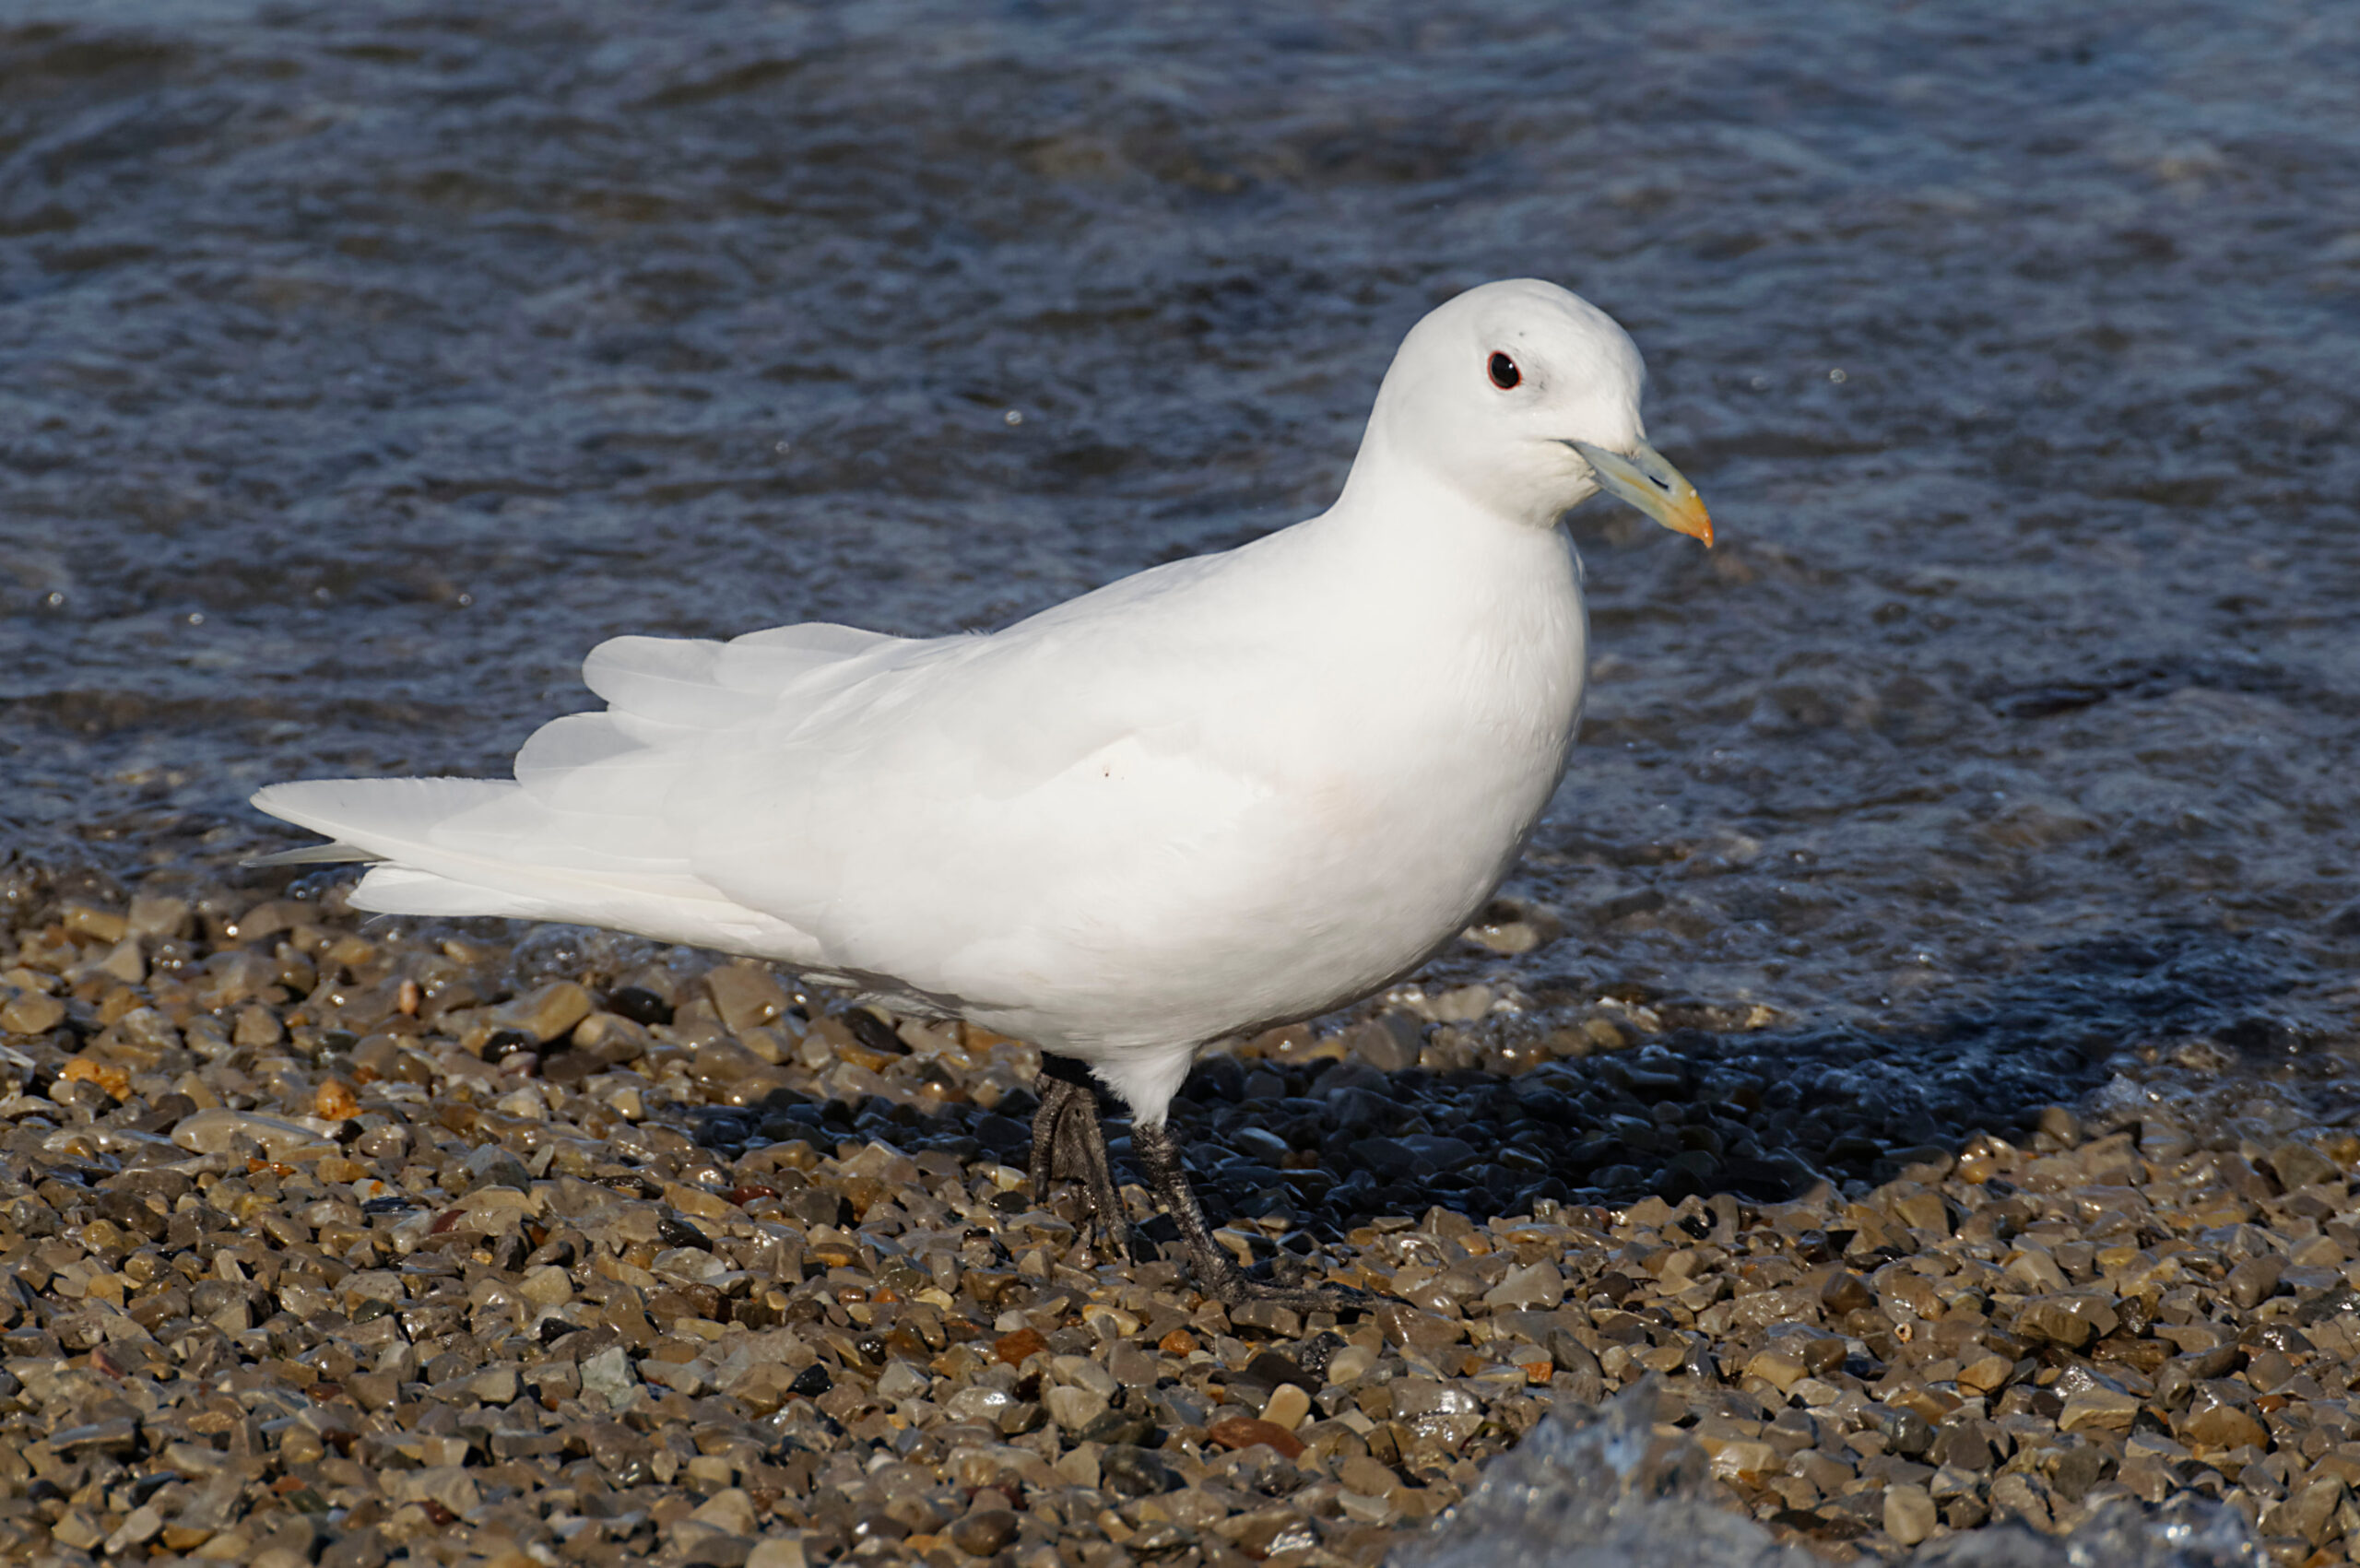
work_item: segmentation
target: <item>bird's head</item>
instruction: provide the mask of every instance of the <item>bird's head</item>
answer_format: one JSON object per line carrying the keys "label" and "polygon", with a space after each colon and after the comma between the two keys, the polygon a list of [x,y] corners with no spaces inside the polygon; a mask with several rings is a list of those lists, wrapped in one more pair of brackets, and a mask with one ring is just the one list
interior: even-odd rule
{"label": "bird's head", "polygon": [[1382,471],[1405,466],[1442,481],[1495,513],[1549,527],[1568,509],[1603,489],[1672,530],[1712,544],[1712,524],[1693,487],[1645,441],[1640,407],[1646,369],[1629,336],[1604,312],[1557,285],[1528,278],[1482,284],[1432,311],[1406,336],[1379,390],[1359,462]]}

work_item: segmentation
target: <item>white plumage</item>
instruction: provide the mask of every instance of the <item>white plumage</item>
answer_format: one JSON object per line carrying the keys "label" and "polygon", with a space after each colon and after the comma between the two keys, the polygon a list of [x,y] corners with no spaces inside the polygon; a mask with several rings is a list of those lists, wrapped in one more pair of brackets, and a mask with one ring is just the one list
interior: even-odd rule
{"label": "white plumage", "polygon": [[1146,1124],[1158,1124],[1201,1043],[1334,1008],[1406,972],[1461,929],[1505,874],[1560,780],[1582,701],[1586,632],[1577,564],[1556,518],[1601,485],[1710,542],[1693,491],[1642,442],[1638,355],[1609,318],[1558,288],[1527,281],[1484,286],[1436,310],[1412,331],[1385,380],[1345,492],[1328,513],[1236,549],[1143,572],[992,634],[910,641],[830,624],[785,627],[719,643],[619,637],[589,654],[584,678],[608,708],[549,723],[518,753],[514,780],[313,781],[266,787],[254,803],[374,860],[352,901],[367,910],[580,922],[765,958],[871,991],[898,1008],[964,1017],[1089,1063]]}

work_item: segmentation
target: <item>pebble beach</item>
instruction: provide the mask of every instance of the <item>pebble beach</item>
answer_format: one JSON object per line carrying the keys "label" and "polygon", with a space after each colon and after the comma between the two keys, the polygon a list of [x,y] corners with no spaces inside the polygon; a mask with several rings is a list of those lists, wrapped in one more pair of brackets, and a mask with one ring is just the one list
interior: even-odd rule
{"label": "pebble beach", "polygon": [[2326,1061],[2257,1063],[2206,1041],[2111,1053],[2072,1103],[1990,1102],[1974,1128],[1884,1120],[1872,1063],[1790,1063],[1783,1082],[1858,1079],[1858,1100],[1782,1104],[1745,1030],[1669,1023],[1632,1001],[1414,988],[1208,1055],[1175,1114],[1226,1245],[1264,1274],[1359,1287],[1369,1308],[1335,1316],[1206,1301],[1174,1263],[1103,1258],[1065,1193],[1036,1205],[1021,1174],[1036,1055],[1018,1042],[863,1008],[760,966],[570,928],[361,920],[325,878],[273,896],[212,886],[148,892],[18,873],[0,952],[3,1292],[0,1296],[0,1554],[46,1563],[190,1562],[369,1568],[384,1563],[951,1564],[1367,1563],[1438,1549],[1489,1465],[1545,1420],[1651,1397],[1656,1433],[1693,1452],[1710,1506],[1824,1561],[1895,1560],[2000,1528],[2066,1539],[2155,1503],[2201,1508],[2277,1563],[2342,1562],[2360,1541],[2360,1204],[2351,1193],[2360,1085]]}
{"label": "pebble beach", "polygon": [[[2353,341],[2360,233],[2333,201],[2360,158],[2360,11],[2189,0],[2130,10],[1675,0],[1667,8],[1129,6],[440,6],[404,0],[15,0],[0,38],[0,1560],[53,1564],[1148,1565],[1765,1568],[1876,1559],[1937,1568],[2182,1568],[2349,1562],[2358,1528],[2360,723]],[[566,928],[363,919],[321,878],[235,868],[288,843],[245,804],[260,784],[315,775],[500,775],[533,726],[584,702],[583,655],[620,633],[716,637],[814,619],[926,636],[997,626],[1160,561],[1233,547],[1329,504],[1398,334],[1460,288],[1526,274],[1576,288],[1646,345],[1648,437],[1699,485],[1723,530],[1711,555],[1596,506],[1568,519],[1589,570],[1592,690],[1569,780],[1493,911],[1409,984],[1331,1017],[1210,1049],[1173,1114],[1221,1241],[1260,1275],[1366,1291],[1336,1319],[1208,1303],[1174,1262],[1101,1256],[1069,1192],[1038,1203],[1023,1180],[1038,1057],[1022,1043],[876,1011],[767,968]]]}

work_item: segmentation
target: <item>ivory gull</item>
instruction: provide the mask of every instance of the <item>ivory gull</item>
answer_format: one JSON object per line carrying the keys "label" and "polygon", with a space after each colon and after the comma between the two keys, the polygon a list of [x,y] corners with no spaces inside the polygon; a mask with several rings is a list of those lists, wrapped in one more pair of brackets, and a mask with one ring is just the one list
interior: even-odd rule
{"label": "ivory gull", "polygon": [[1561,287],[1521,279],[1480,286],[1434,310],[1410,330],[1384,379],[1342,494],[1326,513],[1233,549],[1144,571],[990,634],[913,640],[817,622],[712,641],[620,636],[589,653],[584,679],[608,707],[545,724],[516,756],[513,780],[320,780],[264,787],[253,804],[336,841],[282,858],[374,860],[350,901],[368,911],[584,923],[773,961],[915,1014],[963,1018],[1044,1050],[1032,1165],[1035,1190],[1077,1176],[1118,1256],[1130,1240],[1102,1137],[1093,1078],[1129,1106],[1134,1152],[1210,1294],[1332,1306],[1336,1294],[1250,1279],[1212,1239],[1165,1121],[1169,1104],[1205,1043],[1329,1011],[1408,973],[1462,930],[1507,873],[1565,771],[1585,690],[1587,629],[1579,563],[1559,519],[1600,489],[1709,547],[1712,525],[1693,487],[1643,439],[1641,357],[1612,319]]}

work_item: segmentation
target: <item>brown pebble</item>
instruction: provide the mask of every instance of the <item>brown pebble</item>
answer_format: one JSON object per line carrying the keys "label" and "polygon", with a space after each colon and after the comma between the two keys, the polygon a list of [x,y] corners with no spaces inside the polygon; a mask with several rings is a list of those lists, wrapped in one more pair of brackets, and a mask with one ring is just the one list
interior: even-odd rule
{"label": "brown pebble", "polygon": [[1207,1442],[1233,1449],[1242,1449],[1257,1444],[1267,1444],[1291,1461],[1304,1453],[1304,1445],[1293,1433],[1271,1422],[1253,1418],[1233,1417],[1215,1423],[1207,1431]]}
{"label": "brown pebble", "polygon": [[994,1342],[993,1352],[997,1359],[1010,1365],[1020,1365],[1032,1356],[1045,1351],[1048,1348],[1046,1341],[1038,1331],[1026,1327],[1006,1335]]}
{"label": "brown pebble", "polygon": [[1831,1316],[1840,1318],[1857,1311],[1864,1310],[1876,1304],[1876,1293],[1868,1283],[1857,1275],[1846,1270],[1838,1269],[1830,1275],[1822,1289],[1820,1297],[1823,1307]]}
{"label": "brown pebble", "polygon": [[2267,1431],[2245,1406],[2243,1386],[2222,1379],[2199,1385],[2188,1408],[2174,1419],[2173,1430],[2183,1441],[2208,1449],[2231,1449],[2248,1444],[2260,1444],[2268,1440]]}
{"label": "brown pebble", "polygon": [[972,1556],[987,1557],[997,1554],[1015,1537],[1019,1527],[1018,1517],[1012,1511],[1003,1508],[991,1508],[970,1513],[951,1526],[949,1534],[953,1544],[961,1550]]}
{"label": "brown pebble", "polygon": [[2093,1294],[2067,1292],[2041,1296],[2026,1301],[2018,1310],[2013,1323],[2017,1332],[2077,1350],[2114,1330],[2119,1324],[2118,1315],[2104,1298]]}
{"label": "brown pebble", "polygon": [[11,998],[0,1007],[0,1031],[19,1035],[41,1034],[58,1026],[66,1017],[66,1006],[56,997],[39,992],[29,992]]}

